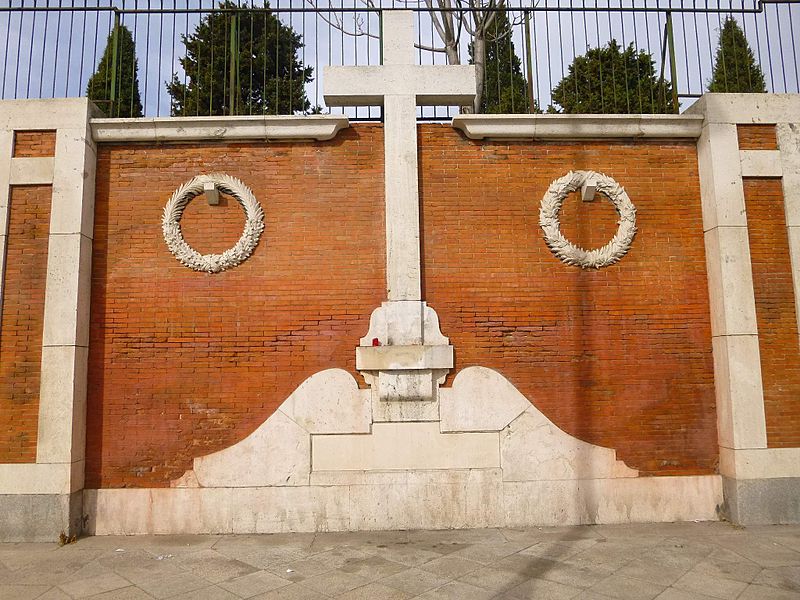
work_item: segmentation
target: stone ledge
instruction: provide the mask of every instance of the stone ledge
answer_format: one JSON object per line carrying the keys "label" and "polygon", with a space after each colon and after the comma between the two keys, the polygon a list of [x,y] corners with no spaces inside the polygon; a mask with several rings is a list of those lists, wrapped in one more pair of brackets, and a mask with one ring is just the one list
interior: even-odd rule
{"label": "stone ledge", "polygon": [[767,93],[763,94],[747,93],[706,93],[695,103],[686,109],[684,114],[703,115],[707,124],[719,123],[736,124],[746,124],[753,123],[770,124],[786,122],[796,122],[800,113],[800,94],[777,94]]}
{"label": "stone ledge", "polygon": [[558,139],[562,140],[579,139],[681,138],[696,139],[700,137],[703,124],[703,117],[694,115],[535,115],[460,115],[453,118],[451,126],[464,132],[469,139]]}
{"label": "stone ledge", "polygon": [[349,119],[345,116],[275,116],[256,115],[250,116],[215,117],[183,117],[127,119],[95,118],[90,121],[94,142],[171,142],[209,140],[233,140],[250,139],[282,141],[287,140],[312,140],[321,141],[333,139],[341,129],[349,127]]}

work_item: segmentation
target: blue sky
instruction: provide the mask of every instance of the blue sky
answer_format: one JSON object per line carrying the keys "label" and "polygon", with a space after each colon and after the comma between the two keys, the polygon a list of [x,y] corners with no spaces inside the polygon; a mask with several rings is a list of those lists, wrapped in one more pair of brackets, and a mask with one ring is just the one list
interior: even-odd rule
{"label": "blue sky", "polygon": [[[186,8],[211,8],[210,0],[0,0],[0,6],[13,9],[0,13],[0,98],[81,96],[101,55],[114,20],[112,11],[80,9],[115,6],[126,9]],[[666,8],[706,7],[706,1],[611,0],[596,3],[592,0],[539,0],[531,18],[531,60],[535,97],[543,108],[550,102],[550,89],[558,83],[574,57],[613,38],[651,52],[659,70]],[[732,8],[764,70],[770,92],[798,92],[798,62],[800,50],[800,4],[766,4],[760,14],[743,14],[737,11],[758,7],[756,0],[711,0],[710,7]],[[169,102],[164,83],[175,72],[182,74],[178,61],[183,50],[179,34],[193,31],[200,14],[124,14],[121,21],[135,33],[141,90],[147,116],[169,115]],[[378,39],[366,36],[352,37],[329,25],[327,15],[284,13],[279,17],[301,34],[305,45],[300,59],[315,68],[315,80],[306,88],[311,103],[323,105],[320,67],[326,64],[376,64],[379,59]],[[725,13],[673,12],[673,20],[676,48],[678,89],[683,94],[701,94],[710,75],[720,27],[725,18]],[[361,29],[376,34],[379,30],[377,13],[342,13],[347,31],[352,31],[358,18]],[[515,49],[525,68],[528,61],[521,15],[513,12]],[[558,6],[578,8],[595,7],[663,9],[655,12],[583,11],[564,12],[546,11]],[[426,45],[438,42],[426,12],[419,14],[420,41]],[[309,8],[308,0],[272,0],[274,9]],[[79,8],[61,12],[21,12],[13,8],[57,6]],[[445,64],[444,54],[419,52],[420,63]],[[424,116],[447,116],[441,109],[426,108]],[[357,116],[378,115],[377,110],[360,109]],[[466,35],[461,48],[462,61],[467,62]],[[351,0],[343,6],[364,7],[363,3]],[[694,100],[687,98],[682,101],[684,107]],[[511,6],[532,6],[524,3]]]}

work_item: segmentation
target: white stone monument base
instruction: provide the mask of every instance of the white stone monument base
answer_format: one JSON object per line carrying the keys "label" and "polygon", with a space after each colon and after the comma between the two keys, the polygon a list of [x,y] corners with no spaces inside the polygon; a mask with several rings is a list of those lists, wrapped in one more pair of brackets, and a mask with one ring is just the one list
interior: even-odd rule
{"label": "white stone monument base", "polygon": [[266,422],[244,440],[220,452],[195,459],[194,466],[168,488],[85,490],[84,510],[88,517],[88,534],[250,533],[546,526],[582,524],[716,520],[722,500],[721,476],[643,477],[616,459],[615,451],[578,440],[557,428],[503,377],[490,369],[474,367],[459,372],[451,388],[439,389],[438,420],[387,423],[373,421],[373,391],[358,389],[354,377],[341,370],[322,371],[305,381]]}

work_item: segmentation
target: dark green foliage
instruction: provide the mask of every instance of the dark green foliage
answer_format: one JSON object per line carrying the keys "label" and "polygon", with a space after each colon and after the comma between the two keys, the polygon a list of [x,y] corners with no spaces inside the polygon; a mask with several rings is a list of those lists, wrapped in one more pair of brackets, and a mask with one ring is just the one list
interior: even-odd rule
{"label": "dark green foliage", "polygon": [[138,82],[138,64],[135,54],[135,46],[132,34],[126,26],[120,25],[118,29],[117,52],[116,97],[112,106],[111,99],[113,55],[113,31],[109,35],[103,55],[96,71],[89,79],[86,92],[88,98],[92,100],[108,115],[114,117],[139,117],[143,115]]}
{"label": "dark green foliage", "polygon": [[585,56],[578,56],[569,67],[569,72],[552,91],[552,97],[564,113],[604,113],[633,114],[672,113],[672,85],[668,82],[659,80],[655,73],[652,55],[643,51],[636,51],[631,43],[623,52],[613,38],[606,47],[589,49]]}
{"label": "dark green foliage", "polygon": [[[496,14],[486,33],[486,50],[483,94],[480,109],[480,113],[503,114],[528,113],[529,105],[527,83],[522,73],[520,60],[516,54],[512,37],[512,29],[505,11],[499,10]],[[474,64],[473,44],[469,44],[470,64]],[[532,112],[542,112],[535,100]]]}
{"label": "dark green foliage", "polygon": [[708,85],[708,92],[752,93],[766,93],[766,87],[763,73],[755,59],[743,32],[733,17],[729,16],[724,23],[720,33],[720,38],[711,79]]}
{"label": "dark green foliage", "polygon": [[[187,76],[183,82],[175,73],[167,85],[173,115],[287,114],[307,111],[311,108],[303,86],[312,79],[312,67],[304,67],[296,54],[302,47],[301,37],[269,11],[254,11],[245,9],[234,12],[216,12],[203,17],[193,34],[181,36],[187,55],[179,60]],[[238,5],[228,0],[219,3],[221,9],[233,9]],[[233,74],[233,101],[231,104],[231,74]],[[262,8],[270,8],[266,1]],[[231,36],[234,49],[231,53]],[[231,71],[231,54],[234,59]]]}

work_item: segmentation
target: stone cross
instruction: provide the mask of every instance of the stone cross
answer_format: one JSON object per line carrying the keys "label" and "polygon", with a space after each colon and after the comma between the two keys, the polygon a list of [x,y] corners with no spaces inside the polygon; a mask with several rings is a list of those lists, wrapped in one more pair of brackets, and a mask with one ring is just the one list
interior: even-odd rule
{"label": "stone cross", "polygon": [[356,366],[376,393],[379,402],[372,405],[375,420],[430,420],[438,416],[437,390],[453,363],[453,349],[448,339],[440,333],[437,314],[422,301],[416,110],[417,105],[472,105],[477,90],[474,66],[415,65],[414,13],[410,11],[383,11],[382,16],[382,66],[324,67],[324,97],[329,106],[382,105],[384,109],[385,195],[387,300],[371,315],[369,331],[356,350]]}
{"label": "stone cross", "polygon": [[413,21],[414,13],[410,11],[383,11],[382,16],[382,32],[383,64],[379,66],[345,67],[324,67],[324,99],[329,106],[359,106],[382,105],[384,109],[387,282],[387,299],[421,301],[420,232],[417,151],[416,105],[471,105],[476,93],[476,79],[474,66],[415,65],[415,37]]}

